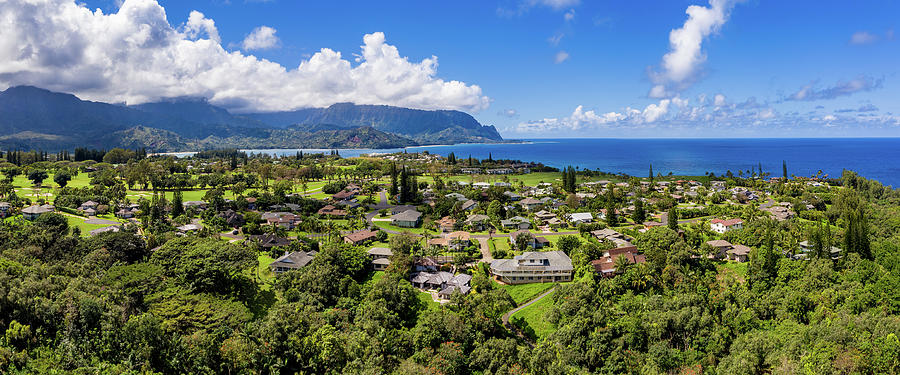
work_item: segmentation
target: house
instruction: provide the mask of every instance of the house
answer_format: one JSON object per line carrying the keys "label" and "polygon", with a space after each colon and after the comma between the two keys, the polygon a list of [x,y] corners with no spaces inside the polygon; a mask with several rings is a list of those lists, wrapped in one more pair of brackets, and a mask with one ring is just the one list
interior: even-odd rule
{"label": "house", "polygon": [[600,241],[607,240],[613,242],[616,246],[621,247],[629,246],[630,244],[629,239],[625,235],[614,230],[609,228],[604,228],[606,229],[596,230],[591,232],[592,235]]}
{"label": "house", "polygon": [[451,251],[461,251],[467,249],[471,244],[471,237],[470,233],[463,231],[458,231],[447,234],[447,238],[448,242],[448,246]]}
{"label": "house", "polygon": [[444,232],[449,232],[454,230],[456,225],[456,220],[449,216],[445,216],[438,221],[437,224],[440,230]]}
{"label": "house", "polygon": [[82,211],[82,212],[84,215],[89,217],[96,216],[97,212],[97,210],[93,208],[88,208],[83,210]]}
{"label": "house", "polygon": [[591,261],[591,265],[593,266],[596,273],[604,277],[613,277],[616,273],[615,265],[617,258],[624,257],[629,263],[634,264],[644,263],[646,260],[645,256],[639,252],[635,246],[625,246],[605,251],[602,257],[599,259]]}
{"label": "house", "polygon": [[452,199],[459,201],[464,201],[469,200],[463,194],[457,193],[450,193],[445,195],[445,198]]}
{"label": "house", "polygon": [[413,228],[417,227],[421,224],[421,220],[422,214],[415,210],[408,210],[396,214],[391,216],[391,223],[392,225],[404,228]]}
{"label": "house", "polygon": [[182,203],[182,206],[186,209],[190,208],[194,208],[198,210],[206,210],[208,206],[207,202],[201,201],[186,201]]}
{"label": "house", "polygon": [[[244,217],[240,214],[230,209],[219,213],[219,217],[223,218],[228,226],[232,228],[238,228],[242,227],[245,223]],[[299,217],[298,216],[296,222],[300,222]]]}
{"label": "house", "polygon": [[495,182],[494,185],[495,187],[508,188],[512,186],[509,182]]}
{"label": "house", "polygon": [[[808,254],[814,250],[812,246],[810,245],[808,241],[803,241],[799,243],[800,250],[802,253],[794,257],[797,259],[802,259],[808,257]],[[833,260],[841,257],[842,249],[832,246],[831,245],[830,252],[830,256]]]}
{"label": "house", "polygon": [[115,216],[121,219],[129,219],[134,217],[134,211],[131,210],[127,208],[122,208],[115,213]]}
{"label": "house", "polygon": [[244,199],[247,203],[247,209],[252,210],[256,210],[257,206],[256,207],[257,198],[253,197],[248,197]]}
{"label": "house", "polygon": [[268,225],[277,226],[284,228],[288,230],[292,230],[302,221],[301,217],[296,215],[292,213],[284,212],[278,212],[274,213],[268,212],[261,215],[261,218],[266,221]]}
{"label": "house", "polygon": [[482,170],[479,168],[461,168],[461,170],[460,171],[465,174],[477,174],[481,173]]}
{"label": "house", "polygon": [[570,258],[563,251],[550,251],[548,252],[526,252],[511,259],[496,259],[491,262],[490,271],[499,280],[508,284],[518,284],[542,282],[566,282],[572,280],[573,265]]}
{"label": "house", "polygon": [[356,194],[350,191],[344,190],[332,195],[332,199],[335,201],[340,201],[345,200],[351,198],[356,195]]}
{"label": "house", "polygon": [[707,241],[706,244],[712,247],[715,251],[714,257],[718,259],[726,259],[728,251],[735,247],[729,242],[724,240],[713,240],[711,241]]}
{"label": "house", "polygon": [[435,290],[439,291],[439,296],[446,299],[450,297],[454,291],[458,291],[464,294],[468,293],[471,289],[469,285],[471,279],[471,275],[461,274],[455,276],[449,272],[434,272],[422,271],[413,274],[410,281],[414,287],[425,290]]}
{"label": "house", "polygon": [[743,221],[740,219],[736,219],[724,220],[716,218],[710,221],[710,227],[712,231],[722,234],[732,230],[742,229],[743,225]]}
{"label": "house", "polygon": [[475,208],[477,207],[477,203],[473,200],[467,200],[461,204],[461,209],[464,211],[470,211]]}
{"label": "house", "polygon": [[592,222],[593,218],[592,214],[588,212],[582,213],[573,213],[569,214],[569,219],[572,223],[577,224],[588,224]]}
{"label": "house", "polygon": [[191,232],[195,232],[200,230],[201,228],[199,225],[195,224],[185,224],[187,225],[180,226],[176,228],[180,233],[185,234]]}
{"label": "house", "polygon": [[96,210],[99,205],[99,203],[93,201],[89,201],[82,203],[82,204],[79,208],[80,211],[85,211],[89,209],[93,209],[95,213],[97,211]]}
{"label": "house", "polygon": [[11,205],[7,202],[0,202],[0,218],[4,218],[8,216],[10,212],[11,209]]}
{"label": "house", "polygon": [[265,249],[270,249],[276,247],[286,246],[290,245],[290,240],[285,238],[278,237],[278,236],[272,233],[268,233],[261,235],[254,235],[250,236],[250,240],[257,242],[259,246]]}
{"label": "house", "polygon": [[739,262],[747,262],[751,253],[752,249],[746,246],[742,245],[734,245],[732,249],[727,251],[727,259]]}
{"label": "house", "polygon": [[523,208],[530,211],[538,208],[545,203],[541,201],[530,197],[522,200],[518,202]]}
{"label": "house", "polygon": [[509,219],[503,220],[500,221],[502,227],[506,229],[531,229],[531,222],[526,218],[520,216],[516,216]]}
{"label": "house", "polygon": [[464,295],[468,293],[471,290],[470,283],[472,276],[467,274],[457,274],[438,292],[438,296],[443,299],[449,299],[454,293],[458,292]]}
{"label": "house", "polygon": [[506,196],[509,201],[513,201],[513,202],[521,200],[522,198],[520,195],[514,192],[510,191],[505,191],[503,194]]}
{"label": "house", "polygon": [[526,242],[526,246],[532,249],[539,249],[548,245],[550,241],[543,237],[536,237],[532,233],[525,230],[521,230],[510,233],[509,238],[511,244],[514,249],[517,245],[517,240],[521,234],[527,237]]}
{"label": "house", "polygon": [[120,232],[121,228],[118,226],[106,226],[108,227],[104,227],[92,230],[89,233],[90,236],[95,236],[108,232],[114,232],[112,233]]}
{"label": "house", "polygon": [[476,214],[468,216],[465,222],[469,229],[473,231],[482,231],[487,229],[488,223],[490,219],[487,215],[479,214]]}
{"label": "house", "polygon": [[269,265],[270,269],[277,275],[293,270],[301,269],[312,261],[316,253],[315,251],[305,252],[300,251],[288,253],[278,258]]}
{"label": "house", "polygon": [[416,210],[416,206],[408,205],[398,205],[400,206],[395,206],[391,208],[391,215],[395,215],[405,211],[412,210]]}
{"label": "house", "polygon": [[390,258],[393,254],[391,249],[382,247],[375,247],[368,250],[367,253],[371,259],[372,267],[375,271],[385,270],[390,264]]}
{"label": "house", "polygon": [[537,219],[545,222],[554,218],[556,218],[556,214],[553,213],[545,210],[537,211],[534,215]]}
{"label": "house", "polygon": [[341,218],[347,216],[347,211],[339,209],[332,205],[326,205],[317,211],[317,214],[325,216],[328,216],[337,218]]}
{"label": "house", "polygon": [[363,245],[370,242],[375,240],[377,233],[366,229],[356,231],[346,235],[343,238],[345,243],[353,245]]}
{"label": "house", "polygon": [[21,210],[21,212],[24,218],[28,220],[35,220],[40,216],[44,214],[52,212],[53,211],[44,207],[36,205],[34,205]]}

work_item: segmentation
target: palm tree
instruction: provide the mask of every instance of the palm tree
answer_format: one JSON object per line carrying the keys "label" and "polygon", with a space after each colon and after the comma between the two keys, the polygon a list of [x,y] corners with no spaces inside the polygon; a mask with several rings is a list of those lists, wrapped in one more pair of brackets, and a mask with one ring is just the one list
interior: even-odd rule
{"label": "palm tree", "polygon": [[627,257],[623,255],[619,255],[621,256],[616,257],[614,261],[615,271],[618,275],[619,274],[625,273],[631,264]]}

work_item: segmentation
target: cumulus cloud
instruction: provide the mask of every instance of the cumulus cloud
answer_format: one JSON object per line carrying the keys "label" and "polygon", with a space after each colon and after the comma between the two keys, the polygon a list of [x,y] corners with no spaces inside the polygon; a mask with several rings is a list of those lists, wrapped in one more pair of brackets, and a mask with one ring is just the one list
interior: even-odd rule
{"label": "cumulus cloud", "polygon": [[709,0],[709,7],[694,5],[689,6],[686,11],[688,18],[681,28],[672,30],[669,35],[670,51],[662,57],[661,72],[651,72],[650,76],[654,84],[649,93],[649,97],[660,98],[673,96],[679,91],[684,89],[696,80],[700,67],[706,60],[706,55],[702,49],[702,43],[708,36],[718,31],[728,18],[737,0]]}
{"label": "cumulus cloud", "polygon": [[256,28],[243,40],[242,45],[243,49],[247,51],[256,50],[261,50],[275,48],[279,42],[275,29],[267,26],[261,26]]}
{"label": "cumulus cloud", "polygon": [[105,14],[100,10],[92,11],[74,0],[6,0],[0,4],[0,86],[33,85],[53,90],[73,93],[87,99],[114,102],[140,103],[169,97],[190,96],[208,98],[210,102],[238,112],[286,110],[307,107],[321,107],[340,102],[354,102],[360,104],[383,104],[425,109],[455,109],[480,112],[491,104],[479,86],[457,81],[446,81],[437,77],[438,60],[434,56],[415,62],[401,55],[396,47],[386,43],[384,33],[365,34],[358,59],[353,64],[336,51],[324,47],[292,68],[236,51],[231,53],[221,46],[215,24],[200,13],[192,13],[183,28],[173,27],[167,19],[165,9],[154,0],[125,0],[116,13]]}
{"label": "cumulus cloud", "polygon": [[879,110],[879,108],[874,105],[870,103],[861,106],[857,108],[850,108],[838,109],[833,112],[835,112],[839,113],[858,112],[875,112]]}
{"label": "cumulus cloud", "polygon": [[185,25],[185,34],[190,39],[194,39],[199,38],[202,33],[205,33],[210,40],[220,43],[221,41],[218,31],[213,20],[206,18],[204,14],[196,10],[191,12],[190,12],[188,21]]}
{"label": "cumulus cloud", "polygon": [[877,36],[867,31],[858,31],[851,36],[850,43],[858,45],[864,44],[868,44],[873,43],[878,40]]}
{"label": "cumulus cloud", "polygon": [[555,55],[554,60],[555,64],[559,64],[567,60],[571,56],[565,51],[560,51]]}
{"label": "cumulus cloud", "polygon": [[513,109],[505,109],[503,110],[498,112],[497,115],[512,118],[517,118],[518,114],[517,110]]}
{"label": "cumulus cloud", "polygon": [[[533,8],[538,7],[545,7],[557,11],[559,11],[579,5],[582,1],[578,0],[521,0],[514,3],[501,6],[497,8],[497,15],[503,17],[511,17],[524,14]],[[574,15],[574,10],[570,9],[571,17],[568,12],[564,15],[564,20],[569,21]]]}
{"label": "cumulus cloud", "polygon": [[832,99],[843,96],[848,96],[860,92],[872,91],[881,87],[883,79],[875,79],[868,77],[860,77],[847,81],[838,81],[835,85],[823,88],[816,88],[814,82],[804,86],[796,92],[787,97],[785,100],[792,101],[808,101]]}
{"label": "cumulus cloud", "polygon": [[557,46],[565,35],[565,34],[561,32],[557,32],[552,36],[548,38],[548,43],[549,43],[554,46]]}
{"label": "cumulus cloud", "polygon": [[571,7],[580,4],[580,0],[527,0],[522,2],[528,6],[535,6],[540,5],[544,6],[549,7],[555,10],[559,10]]}
{"label": "cumulus cloud", "polygon": [[573,9],[571,9],[565,13],[564,16],[564,21],[568,22],[572,21],[575,17],[575,10]]}
{"label": "cumulus cloud", "polygon": [[713,102],[714,106],[719,107],[725,106],[726,104],[726,97],[722,94],[715,94]]}

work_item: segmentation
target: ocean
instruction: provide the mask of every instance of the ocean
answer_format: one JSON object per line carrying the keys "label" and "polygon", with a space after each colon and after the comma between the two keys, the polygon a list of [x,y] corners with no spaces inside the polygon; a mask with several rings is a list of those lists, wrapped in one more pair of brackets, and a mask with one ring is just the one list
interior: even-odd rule
{"label": "ocean", "polygon": [[[460,159],[471,156],[475,158],[513,159],[540,162],[550,166],[561,168],[569,165],[615,173],[622,173],[642,177],[647,176],[652,163],[654,174],[702,175],[710,171],[720,176],[730,170],[737,175],[739,170],[757,169],[760,163],[764,171],[776,177],[782,176],[782,161],[786,161],[789,175],[806,176],[815,175],[819,170],[831,177],[839,177],[843,169],[852,170],[867,178],[875,179],[886,185],[900,186],[900,138],[819,138],[809,139],[762,138],[758,139],[535,139],[516,144],[462,144],[456,145],[409,147],[406,152],[427,151],[445,156],[452,152]],[[350,150],[340,150],[341,156],[350,157],[368,153],[396,152],[403,149],[374,150],[364,149]],[[294,155],[298,150],[245,150],[249,152]],[[306,152],[326,152],[329,150],[302,150]]]}

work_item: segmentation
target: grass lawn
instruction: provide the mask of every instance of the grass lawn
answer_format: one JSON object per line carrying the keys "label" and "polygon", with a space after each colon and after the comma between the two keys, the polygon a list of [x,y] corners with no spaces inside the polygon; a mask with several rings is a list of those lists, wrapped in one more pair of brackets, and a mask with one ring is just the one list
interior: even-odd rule
{"label": "grass lawn", "polygon": [[431,294],[419,290],[418,295],[419,299],[423,301],[426,306],[426,310],[440,310],[441,304],[434,301]]}
{"label": "grass lawn", "polygon": [[536,297],[542,293],[556,285],[555,283],[536,283],[512,285],[505,285],[494,282],[494,286],[498,288],[507,290],[507,291],[516,303],[518,306]]}
{"label": "grass lawn", "polygon": [[90,231],[101,228],[110,226],[112,225],[98,224],[91,224],[85,223],[83,219],[77,217],[66,215],[64,215],[67,219],[70,227],[76,227],[80,228],[82,237],[88,237]]}
{"label": "grass lawn", "polygon": [[506,252],[511,255],[512,253],[511,247],[507,237],[500,238],[496,237],[491,241],[489,239],[489,248],[491,252],[492,256],[493,256],[496,250],[501,250]]}
{"label": "grass lawn", "polygon": [[519,311],[512,316],[511,320],[524,331],[525,334],[535,340],[539,340],[548,336],[557,330],[556,326],[548,321],[545,317],[548,311],[554,307],[552,293],[539,301]]}
{"label": "grass lawn", "polygon": [[424,231],[424,229],[420,227],[418,228],[403,228],[392,225],[387,221],[372,221],[376,226],[383,229],[391,230],[401,232],[407,231],[416,234],[422,234]]}
{"label": "grass lawn", "polygon": [[734,273],[735,277],[742,280],[746,279],[748,271],[749,262],[745,262],[741,263],[737,262],[725,262],[718,265],[719,271],[720,274],[729,273]]}
{"label": "grass lawn", "polygon": [[256,271],[256,278],[260,285],[262,289],[267,290],[271,289],[275,276],[269,267],[269,265],[275,260],[267,254],[258,254],[258,267]]}

